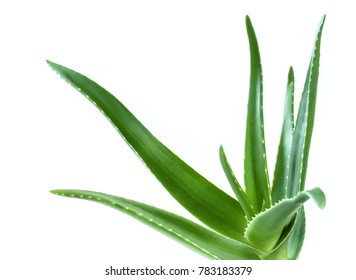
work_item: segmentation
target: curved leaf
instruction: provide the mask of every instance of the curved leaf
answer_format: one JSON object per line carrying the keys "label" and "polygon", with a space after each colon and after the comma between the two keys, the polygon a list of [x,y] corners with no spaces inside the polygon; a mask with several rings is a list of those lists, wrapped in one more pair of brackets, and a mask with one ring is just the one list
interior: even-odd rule
{"label": "curved leaf", "polygon": [[243,211],[239,203],[234,199],[219,189],[184,162],[152,135],[120,101],[98,84],[83,75],[65,67],[48,61],[49,65],[66,81],[79,91],[93,103],[109,120],[125,140],[130,147],[175,199],[184,207],[200,220],[213,229],[225,235],[235,239],[242,239],[244,229],[246,222]]}
{"label": "curved leaf", "polygon": [[262,70],[259,49],[256,35],[248,15],[246,18],[246,25],[250,48],[250,83],[247,118],[246,129],[245,150],[244,171],[245,191],[254,208],[259,212],[264,208],[270,207],[271,203],[271,198],[266,158],[264,130],[263,115],[263,93]]}
{"label": "curved leaf", "polygon": [[248,241],[255,247],[267,252],[273,249],[277,243],[285,226],[290,222],[292,218],[308,199],[312,198],[320,208],[325,208],[325,196],[319,187],[314,189],[298,193],[295,197],[282,200],[265,211],[260,213],[250,221],[246,229],[245,236]]}
{"label": "curved leaf", "polygon": [[305,224],[305,218],[304,205],[297,211],[297,213],[292,219],[288,225],[283,229],[281,236],[277,244],[274,249],[262,258],[265,259],[282,259],[286,260],[287,259],[294,260],[298,257],[304,238],[304,233],[302,225],[304,220],[304,226]]}
{"label": "curved leaf", "polygon": [[291,260],[293,260],[297,259],[302,248],[303,242],[304,242],[305,232],[306,221],[304,207],[303,207],[298,211],[299,213],[296,222],[291,232],[291,234],[288,240],[288,254],[287,258]]}
{"label": "curved leaf", "polygon": [[258,251],[237,241],[218,234],[178,215],[141,203],[131,200],[102,193],[83,190],[53,190],[52,193],[63,196],[88,200],[100,203],[120,211],[138,220],[181,243],[191,249],[211,259],[223,259],[227,260],[248,259],[260,259],[257,255]]}

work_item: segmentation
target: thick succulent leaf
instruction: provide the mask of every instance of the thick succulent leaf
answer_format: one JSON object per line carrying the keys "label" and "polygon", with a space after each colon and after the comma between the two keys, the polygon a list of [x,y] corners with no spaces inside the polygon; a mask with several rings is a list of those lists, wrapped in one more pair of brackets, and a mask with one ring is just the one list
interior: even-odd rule
{"label": "thick succulent leaf", "polygon": [[304,206],[298,211],[299,213],[296,222],[291,232],[291,234],[288,240],[288,245],[287,249],[288,253],[288,259],[292,260],[296,260],[298,257],[303,245],[305,234],[305,226],[306,226]]}
{"label": "thick succulent leaf", "polygon": [[49,65],[66,81],[79,91],[86,97],[107,117],[131,148],[162,184],[177,201],[201,221],[213,229],[229,237],[239,240],[243,238],[244,227],[246,226],[246,222],[244,213],[239,203],[234,199],[219,189],[189,166],[152,135],[120,101],[98,84],[83,75],[65,67],[48,61]]}
{"label": "thick succulent leaf", "polygon": [[254,246],[266,252],[268,252],[274,248],[278,242],[281,236],[281,234],[285,226],[288,225],[292,218],[308,199],[312,198],[320,208],[325,208],[325,196],[319,187],[314,189],[298,193],[295,197],[284,199],[276,204],[255,216],[249,223],[246,229],[245,236],[248,241]]}
{"label": "thick succulent leaf", "polygon": [[249,17],[246,17],[246,25],[250,48],[250,84],[247,117],[245,146],[244,175],[245,189],[246,193],[254,207],[258,211],[267,208],[271,205],[271,198],[266,158],[263,115],[263,96],[262,71],[261,62],[257,38]]}
{"label": "thick succulent leaf", "polygon": [[281,236],[277,244],[274,249],[267,254],[268,255],[263,256],[263,259],[285,259],[283,260],[289,259],[294,260],[298,257],[304,238],[304,231],[301,231],[302,227],[300,225],[304,223],[305,226],[305,218],[304,205],[297,211],[297,213],[292,219],[288,225],[283,229]]}
{"label": "thick succulent leaf", "polygon": [[293,197],[300,191],[304,189],[306,175],[308,162],[308,157],[314,123],[315,108],[317,93],[317,88],[319,72],[320,47],[322,31],[325,20],[325,15],[322,19],[317,32],[311,59],[299,107],[297,119],[292,143],[292,147],[290,159],[287,192],[287,197]]}
{"label": "thick succulent leaf", "polygon": [[225,152],[222,145],[221,147],[220,145],[219,153],[220,161],[226,176],[234,192],[244,211],[248,220],[253,217],[256,213],[248,198],[238,182],[228,161]]}
{"label": "thick succulent leaf", "polygon": [[269,253],[262,257],[263,260],[286,260],[288,259],[287,244],[288,246],[287,242],[283,242],[283,243],[274,250],[273,250]]}
{"label": "thick succulent leaf", "polygon": [[287,90],[286,91],[282,129],[278,150],[273,182],[272,185],[272,202],[275,203],[286,197],[288,176],[289,170],[289,165],[292,142],[293,137],[294,123],[294,75],[293,68],[291,67],[288,74]]}
{"label": "thick succulent leaf", "polygon": [[52,193],[63,196],[88,200],[100,203],[120,211],[136,219],[153,228],[179,242],[191,249],[211,259],[224,259],[228,260],[247,259],[259,259],[258,254],[259,252],[252,248],[237,241],[221,235],[184,218],[174,214],[145,204],[123,198],[102,193],[83,190],[53,190]]}

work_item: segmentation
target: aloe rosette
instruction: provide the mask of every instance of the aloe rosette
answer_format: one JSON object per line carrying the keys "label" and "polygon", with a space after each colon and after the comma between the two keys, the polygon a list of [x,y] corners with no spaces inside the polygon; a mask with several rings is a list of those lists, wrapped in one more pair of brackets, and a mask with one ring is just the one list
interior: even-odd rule
{"label": "aloe rosette", "polygon": [[325,205],[325,194],[318,188],[304,190],[310,145],[314,120],[319,69],[320,44],[325,15],[318,28],[296,120],[294,120],[294,79],[293,68],[289,70],[284,109],[284,117],[272,184],[270,183],[267,165],[264,135],[262,80],[262,68],[257,38],[249,17],[246,16],[246,25],[250,49],[250,85],[246,129],[244,169],[244,188],[238,183],[221,145],[219,152],[221,164],[236,197],[231,197],[198,173],[171,151],[146,129],[142,123],[114,96],[98,84],[81,74],[58,64],[48,61],[49,66],[65,80],[79,91],[105,115],[131,148],[171,195],[193,215],[201,221],[205,226],[200,225],[176,214],[139,202],[103,193],[86,190],[64,189],[51,190],[53,194],[97,202],[109,206],[130,216],[163,233],[193,250],[211,259],[297,259],[303,245],[305,230],[305,220],[304,203],[311,198],[322,209]]}

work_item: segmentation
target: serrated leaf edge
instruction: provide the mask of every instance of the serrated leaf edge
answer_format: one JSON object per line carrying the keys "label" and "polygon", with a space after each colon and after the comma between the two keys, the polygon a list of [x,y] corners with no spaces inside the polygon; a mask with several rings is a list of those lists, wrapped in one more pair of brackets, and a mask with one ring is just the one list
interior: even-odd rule
{"label": "serrated leaf edge", "polygon": [[[299,174],[298,187],[297,191],[302,191],[304,190],[304,186],[302,186],[302,181],[306,179],[304,178],[303,177],[303,173],[307,171],[305,170],[304,169],[304,159],[306,151],[305,150],[307,130],[308,130],[308,123],[309,125],[308,118],[309,111],[310,91],[310,87],[315,77],[314,71],[315,67],[315,63],[314,62],[316,55],[318,51],[320,52],[320,46],[321,36],[326,16],[324,15],[318,28],[318,31],[315,37],[314,45],[310,62],[310,69],[309,67],[310,72],[308,71],[309,72],[307,77],[308,81],[307,86],[307,91],[306,96],[307,94],[305,117],[306,121],[304,125],[304,131],[302,148],[301,153],[301,162]],[[317,73],[316,78],[318,78],[318,70],[317,68]],[[296,190],[294,190],[294,195],[296,195]],[[301,105],[302,100],[302,98],[300,103]],[[318,67],[319,69],[319,64]],[[320,57],[320,53],[319,54]]]}
{"label": "serrated leaf edge", "polygon": [[279,201],[272,205],[268,208],[267,208],[260,212],[254,215],[248,222],[246,227],[244,231],[244,237],[246,237],[247,230],[248,230],[251,223],[259,216],[270,210],[272,208],[285,201],[289,200],[293,200],[295,198],[283,198],[279,200]]}
{"label": "serrated leaf edge", "polygon": [[113,199],[96,197],[89,195],[82,195],[84,194],[76,195],[72,194],[68,195],[58,191],[53,191],[53,194],[59,195],[59,196],[75,198],[83,199],[87,199],[95,201],[108,201],[114,207],[123,208],[134,216],[140,217],[140,219],[144,219],[145,220],[149,223],[159,227],[160,228],[164,231],[165,231],[169,232],[173,234],[179,239],[183,240],[199,250],[210,256],[214,259],[217,260],[221,260],[220,258],[204,248],[200,247],[200,246],[189,239],[185,237],[179,233],[176,232],[171,228],[164,226],[163,223],[155,221],[153,218],[149,218],[145,217],[142,213],[138,213],[134,210],[127,206],[122,206],[115,202]]}

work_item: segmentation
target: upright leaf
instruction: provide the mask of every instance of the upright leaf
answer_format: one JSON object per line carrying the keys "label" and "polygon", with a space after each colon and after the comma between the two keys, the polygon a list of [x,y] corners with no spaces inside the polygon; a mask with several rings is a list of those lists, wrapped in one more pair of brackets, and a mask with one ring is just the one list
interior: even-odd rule
{"label": "upright leaf", "polygon": [[242,188],[238,182],[235,176],[227,159],[226,155],[224,151],[223,146],[220,146],[219,153],[221,164],[225,173],[226,176],[234,192],[244,211],[246,215],[247,220],[249,220],[256,212],[250,202],[248,198],[244,192]]}
{"label": "upright leaf", "polygon": [[[75,190],[65,189],[63,190],[53,190],[52,193],[63,196],[88,200],[106,205],[122,212],[138,220],[181,243],[191,249],[211,259],[227,259],[231,260],[244,259],[259,259],[258,255],[258,251],[250,247],[232,239],[227,238],[184,218],[174,214],[142,203],[127,199],[102,193],[83,190]],[[138,234],[136,237],[140,238]]]}
{"label": "upright leaf", "polygon": [[268,208],[271,204],[271,198],[266,158],[263,115],[263,95],[262,70],[259,49],[256,35],[249,17],[246,17],[246,25],[250,48],[250,83],[247,118],[246,129],[245,152],[244,169],[245,192],[256,210],[259,211],[264,208]]}
{"label": "upright leaf", "polygon": [[227,236],[238,240],[243,239],[243,233],[246,223],[243,210],[237,201],[219,189],[184,162],[152,135],[120,101],[98,84],[83,75],[65,67],[48,61],[49,65],[66,81],[79,91],[86,97],[104,114],[117,130],[135,153],[156,177],[174,198],[184,207],[200,220],[213,229]]}
{"label": "upright leaf", "polygon": [[288,74],[287,90],[286,91],[282,129],[278,150],[273,182],[272,187],[272,202],[275,203],[282,199],[286,197],[287,193],[287,184],[289,172],[289,165],[292,142],[294,126],[294,75],[293,68],[291,67]]}
{"label": "upright leaf", "polygon": [[300,104],[292,143],[292,147],[289,168],[289,176],[287,190],[287,196],[292,197],[300,191],[304,190],[304,187],[307,169],[309,151],[311,140],[314,123],[315,108],[316,102],[319,71],[320,51],[321,36],[325,20],[325,15],[322,19],[317,32],[313,50],[304,87]]}

